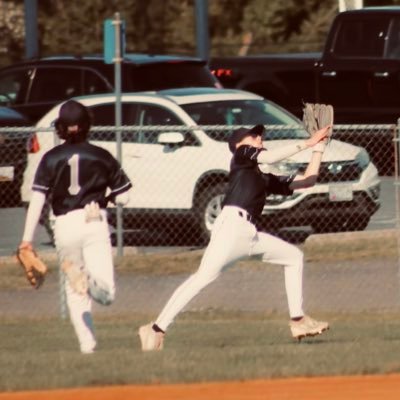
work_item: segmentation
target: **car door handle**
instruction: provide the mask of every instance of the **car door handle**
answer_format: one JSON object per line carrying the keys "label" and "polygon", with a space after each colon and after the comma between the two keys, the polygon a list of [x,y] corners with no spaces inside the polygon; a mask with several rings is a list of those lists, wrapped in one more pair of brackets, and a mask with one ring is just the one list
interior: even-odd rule
{"label": "car door handle", "polygon": [[336,71],[324,71],[323,73],[322,71],[322,76],[329,77],[335,77],[336,75]]}
{"label": "car door handle", "polygon": [[375,77],[380,78],[385,78],[389,76],[389,73],[385,71],[386,72],[375,72],[374,75]]}

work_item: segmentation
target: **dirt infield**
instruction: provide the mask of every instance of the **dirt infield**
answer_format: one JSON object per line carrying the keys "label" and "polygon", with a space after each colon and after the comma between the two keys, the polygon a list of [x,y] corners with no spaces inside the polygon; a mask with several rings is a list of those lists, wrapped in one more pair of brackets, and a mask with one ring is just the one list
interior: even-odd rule
{"label": "dirt infield", "polygon": [[400,396],[400,374],[387,375],[349,376],[282,379],[260,380],[237,382],[225,382],[190,384],[162,385],[146,385],[82,388],[63,390],[0,393],[0,400],[85,400],[89,399],[104,400],[201,400],[259,400],[263,399],[274,400],[323,400],[398,400]]}

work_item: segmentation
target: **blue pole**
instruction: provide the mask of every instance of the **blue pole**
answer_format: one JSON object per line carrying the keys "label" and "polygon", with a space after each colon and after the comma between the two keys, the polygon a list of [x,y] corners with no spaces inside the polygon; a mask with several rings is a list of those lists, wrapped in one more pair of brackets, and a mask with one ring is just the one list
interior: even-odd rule
{"label": "blue pole", "polygon": [[[119,12],[116,12],[113,21],[115,36],[115,55],[114,62],[115,84],[115,94],[116,98],[115,107],[115,124],[116,128],[117,158],[122,167],[122,141],[120,128],[122,123],[121,86],[121,61],[122,63],[121,44],[122,40],[121,33],[121,27],[122,23]],[[123,257],[123,210],[121,204],[117,204],[117,252],[118,257]]]}
{"label": "blue pole", "polygon": [[37,17],[37,0],[24,0],[25,14],[25,56],[27,59],[34,58],[39,56],[38,45],[38,40]]}
{"label": "blue pole", "polygon": [[195,3],[196,35],[197,51],[197,57],[207,60],[209,59],[209,42],[208,19],[208,0],[196,0]]}

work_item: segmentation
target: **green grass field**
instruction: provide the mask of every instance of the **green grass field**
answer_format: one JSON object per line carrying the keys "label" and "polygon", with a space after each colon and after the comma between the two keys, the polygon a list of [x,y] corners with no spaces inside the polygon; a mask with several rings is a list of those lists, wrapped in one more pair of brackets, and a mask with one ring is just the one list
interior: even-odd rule
{"label": "green grass field", "polygon": [[[138,327],[154,316],[132,314],[115,317],[94,317],[99,350],[91,355],[80,355],[76,337],[68,320],[52,319],[3,319],[0,328],[0,391],[8,391],[105,385],[193,382],[307,376],[387,373],[400,371],[400,315],[390,315],[378,311],[374,314],[347,314],[317,315],[331,322],[331,330],[319,337],[305,339],[299,344],[290,337],[287,316],[281,315],[210,310],[201,312],[187,312],[182,314],[168,332],[163,352],[141,352],[137,331]],[[340,244],[316,243],[303,245],[307,261],[347,260],[399,258],[396,236],[378,238],[373,237],[351,242],[344,237]],[[196,268],[200,260],[202,250],[176,254],[140,255],[125,257],[116,263],[117,274],[141,273],[165,275],[188,272]],[[30,290],[21,269],[14,263],[0,265],[0,288]],[[258,259],[240,263],[239,268],[258,268],[262,265]],[[53,261],[50,273],[55,273],[56,265]]]}
{"label": "green grass field", "polygon": [[291,339],[285,317],[251,314],[229,314],[216,311],[199,313],[184,313],[169,332],[163,352],[141,353],[137,331],[138,326],[149,319],[145,316],[130,316],[126,318],[97,320],[98,351],[91,355],[81,355],[78,350],[75,336],[68,321],[50,320],[25,320],[3,321],[0,332],[0,391],[143,383],[195,382],[302,376],[361,374],[374,374],[400,371],[400,316],[379,315],[359,316],[325,316],[331,322],[331,330],[318,337],[306,339],[299,343]]}

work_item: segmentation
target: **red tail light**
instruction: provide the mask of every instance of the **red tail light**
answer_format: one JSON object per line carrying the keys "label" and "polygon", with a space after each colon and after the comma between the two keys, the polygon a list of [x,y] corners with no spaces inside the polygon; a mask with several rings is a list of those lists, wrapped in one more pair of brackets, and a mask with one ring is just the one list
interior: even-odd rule
{"label": "red tail light", "polygon": [[31,137],[29,142],[29,146],[28,149],[29,153],[36,153],[40,151],[40,146],[38,138],[35,132]]}
{"label": "red tail light", "polygon": [[218,69],[213,69],[211,72],[218,78],[222,78],[220,77],[227,78],[232,78],[233,76],[233,71],[232,69],[224,68],[216,68]]}

